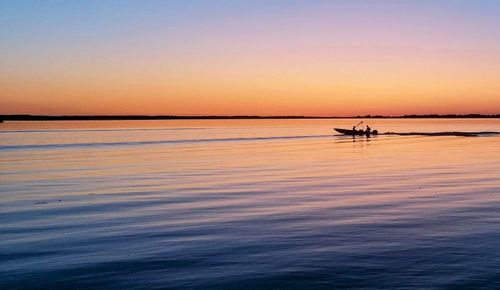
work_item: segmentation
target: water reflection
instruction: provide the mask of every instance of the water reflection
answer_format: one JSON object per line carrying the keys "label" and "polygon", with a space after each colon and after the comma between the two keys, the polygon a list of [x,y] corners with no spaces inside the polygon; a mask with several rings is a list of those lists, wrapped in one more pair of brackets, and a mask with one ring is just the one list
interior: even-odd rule
{"label": "water reflection", "polygon": [[[115,288],[228,289],[237,287],[253,289],[304,288],[408,289],[500,287],[496,271],[500,266],[500,235],[499,137],[468,138],[464,137],[386,136],[371,137],[333,136],[331,128],[348,124],[351,120],[268,120],[245,123],[190,122],[170,124],[141,122],[86,124],[12,124],[11,128],[22,132],[9,134],[0,133],[0,146],[18,146],[16,150],[0,148],[0,217],[2,221],[0,245],[2,261],[0,268],[0,288]],[[376,120],[376,127],[394,131],[402,127],[418,130],[446,130],[456,125],[472,131],[480,127],[499,131],[500,121],[439,121]],[[202,130],[185,130],[181,128],[206,128]]]}

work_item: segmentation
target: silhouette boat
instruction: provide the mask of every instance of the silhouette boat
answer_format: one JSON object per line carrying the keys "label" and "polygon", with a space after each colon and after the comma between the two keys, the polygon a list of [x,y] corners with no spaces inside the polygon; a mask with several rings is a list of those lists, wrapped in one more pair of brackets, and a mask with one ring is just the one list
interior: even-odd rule
{"label": "silhouette boat", "polygon": [[339,133],[346,135],[360,136],[367,135],[377,135],[378,133],[377,129],[368,133],[362,130],[355,130],[347,129],[335,128],[333,129]]}

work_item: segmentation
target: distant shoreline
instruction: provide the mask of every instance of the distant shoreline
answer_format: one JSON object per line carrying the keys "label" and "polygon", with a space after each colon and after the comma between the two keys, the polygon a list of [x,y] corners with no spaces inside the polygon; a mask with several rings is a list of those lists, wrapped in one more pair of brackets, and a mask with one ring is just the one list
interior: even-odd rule
{"label": "distant shoreline", "polygon": [[441,115],[437,114],[419,115],[408,115],[392,116],[374,115],[352,116],[329,116],[325,117],[315,116],[185,116],[163,115],[155,115],[151,116],[145,115],[63,115],[59,116],[41,115],[15,114],[17,115],[0,115],[0,120],[7,121],[92,121],[121,120],[208,120],[243,119],[372,119],[376,118],[381,119],[397,119],[432,118],[500,118],[500,114],[489,115],[479,114],[445,114]]}

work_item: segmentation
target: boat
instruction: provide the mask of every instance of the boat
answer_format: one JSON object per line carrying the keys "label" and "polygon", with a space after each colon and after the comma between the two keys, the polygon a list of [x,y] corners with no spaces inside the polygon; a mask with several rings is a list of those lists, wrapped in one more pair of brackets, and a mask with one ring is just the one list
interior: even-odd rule
{"label": "boat", "polygon": [[333,129],[339,133],[346,135],[358,136],[369,135],[377,135],[378,133],[378,131],[377,130],[371,131],[373,132],[368,133],[362,130],[355,130],[347,129],[335,128]]}

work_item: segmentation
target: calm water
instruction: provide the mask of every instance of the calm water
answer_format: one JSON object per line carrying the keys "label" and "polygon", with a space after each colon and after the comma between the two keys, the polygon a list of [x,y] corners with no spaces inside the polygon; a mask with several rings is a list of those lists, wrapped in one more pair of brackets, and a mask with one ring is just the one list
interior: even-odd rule
{"label": "calm water", "polygon": [[[46,288],[59,289],[91,288],[248,289],[310,289],[314,288],[393,289],[500,289],[500,136],[464,137],[381,136],[369,138],[333,136],[331,127],[352,127],[356,120],[198,120],[190,121],[39,122],[7,122],[0,125],[0,289]],[[381,131],[500,131],[500,120],[369,120],[372,127]]]}

